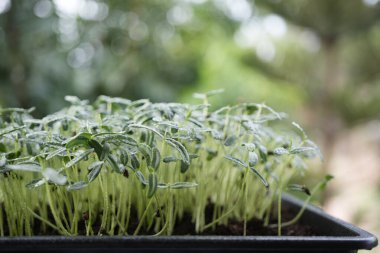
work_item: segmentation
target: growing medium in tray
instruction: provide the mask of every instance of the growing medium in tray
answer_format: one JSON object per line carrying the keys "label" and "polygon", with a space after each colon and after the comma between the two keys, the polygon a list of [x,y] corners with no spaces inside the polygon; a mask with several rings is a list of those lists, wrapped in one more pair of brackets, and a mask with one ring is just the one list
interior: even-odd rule
{"label": "growing medium in tray", "polygon": [[224,107],[214,111],[209,110],[208,97],[217,92],[195,95],[203,101],[198,105],[175,103],[152,103],[147,100],[130,101],[125,99],[101,96],[92,104],[72,96],[65,97],[71,106],[41,119],[31,117],[32,109],[6,108],[0,110],[0,236],[41,235],[57,234],[66,235],[171,235],[184,217],[191,220],[192,231],[199,233],[210,231],[221,225],[227,225],[231,220],[240,222],[242,235],[246,235],[248,220],[260,220],[264,227],[269,226],[271,217],[277,216],[279,235],[282,227],[296,221],[297,217],[285,224],[281,224],[281,196],[283,191],[291,190],[302,191],[310,195],[323,186],[325,180],[311,190],[301,185],[293,184],[293,178],[303,174],[306,168],[304,160],[319,154],[318,148],[311,142],[298,124],[289,122],[284,116],[263,104],[247,103]]}

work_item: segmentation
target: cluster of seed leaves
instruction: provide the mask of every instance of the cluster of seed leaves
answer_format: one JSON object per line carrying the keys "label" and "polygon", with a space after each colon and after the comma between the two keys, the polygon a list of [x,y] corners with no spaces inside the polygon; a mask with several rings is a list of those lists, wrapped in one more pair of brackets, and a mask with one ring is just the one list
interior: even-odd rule
{"label": "cluster of seed leaves", "polygon": [[[315,144],[311,142],[298,124],[293,122],[292,133],[279,133],[271,127],[272,122],[282,122],[286,116],[263,104],[247,103],[224,107],[212,112],[208,111],[208,97],[217,93],[196,94],[197,98],[203,99],[204,104],[194,105],[175,103],[152,103],[146,99],[131,101],[126,99],[101,96],[91,105],[88,101],[69,96],[65,99],[72,105],[39,120],[31,116],[33,109],[8,108],[0,110],[0,173],[6,174],[15,171],[33,172],[37,176],[30,182],[26,182],[26,187],[32,189],[47,184],[54,184],[60,187],[66,187],[67,191],[79,190],[86,187],[91,187],[91,183],[102,173],[116,173],[124,177],[135,176],[145,188],[148,197],[154,196],[158,189],[173,189],[196,188],[199,178],[188,177],[186,181],[172,182],[159,182],[158,176],[164,164],[176,163],[181,173],[185,174],[190,170],[208,170],[202,167],[202,162],[193,167],[193,161],[206,154],[207,161],[222,159],[234,169],[249,170],[265,188],[271,188],[269,181],[277,182],[280,175],[273,173],[273,166],[290,161],[290,166],[301,173],[306,169],[305,159],[319,154],[319,150]],[[75,182],[67,176],[67,171],[89,163],[87,177]],[[308,189],[300,185],[292,184],[287,188],[308,193]]]}

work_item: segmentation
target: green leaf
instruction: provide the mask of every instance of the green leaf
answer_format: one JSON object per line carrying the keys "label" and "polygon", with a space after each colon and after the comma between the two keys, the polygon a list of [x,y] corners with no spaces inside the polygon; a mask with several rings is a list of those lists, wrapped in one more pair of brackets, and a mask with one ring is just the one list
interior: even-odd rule
{"label": "green leaf", "polygon": [[6,164],[4,167],[5,170],[12,171],[24,171],[37,172],[41,172],[41,170],[42,170],[40,165],[35,163],[22,163],[18,164]]}
{"label": "green leaf", "polygon": [[66,148],[69,149],[70,149],[74,147],[81,146],[85,146],[85,147],[89,146],[89,140],[90,140],[92,135],[91,134],[86,132],[82,132],[71,138],[65,141],[64,143],[66,143]]}
{"label": "green leaf", "polygon": [[304,185],[295,184],[291,184],[287,186],[287,188],[288,190],[302,192],[310,196],[311,194],[309,189]]}
{"label": "green leaf", "polygon": [[156,130],[155,129],[148,126],[143,125],[139,124],[132,124],[128,125],[128,127],[133,128],[143,128],[153,132],[157,135],[161,137],[162,138],[164,138],[164,136]]}
{"label": "green leaf", "polygon": [[76,164],[80,162],[80,161],[84,159],[90,154],[94,151],[94,149],[90,149],[88,150],[87,150],[81,153],[73,159],[66,164],[65,167],[67,168],[71,167]]}
{"label": "green leaf", "polygon": [[237,139],[237,137],[233,135],[228,137],[227,137],[224,143],[225,146],[230,146],[234,145]]}
{"label": "green leaf", "polygon": [[27,187],[29,189],[35,188],[41,186],[47,182],[48,181],[44,178],[38,178],[40,179],[35,179],[25,185],[25,187]]}
{"label": "green leaf", "polygon": [[102,149],[101,154],[99,158],[99,160],[105,160],[108,156],[110,152],[110,145],[108,143],[104,143]]}
{"label": "green leaf", "polygon": [[57,185],[65,185],[67,181],[67,177],[62,175],[57,171],[51,168],[46,168],[42,173],[45,179],[48,181]]}
{"label": "green leaf", "polygon": [[252,172],[257,175],[260,179],[262,183],[263,183],[266,188],[269,188],[269,184],[265,178],[253,167],[249,167],[251,172]]}
{"label": "green leaf", "polygon": [[147,185],[146,179],[145,178],[141,171],[136,171],[135,174],[138,179],[143,185]]}
{"label": "green leaf", "polygon": [[168,184],[162,183],[158,183],[157,188],[164,189],[168,188],[170,186]]}
{"label": "green leaf", "polygon": [[274,154],[279,156],[287,154],[289,154],[289,151],[286,149],[282,147],[277,147],[279,148],[275,148],[273,151]]}
{"label": "green leaf", "polygon": [[124,150],[120,150],[120,162],[124,165],[126,166],[128,164],[129,158],[128,153]]}
{"label": "green leaf", "polygon": [[258,144],[257,147],[258,147],[260,156],[263,162],[266,162],[267,160],[267,151],[266,147],[260,144]]}
{"label": "green leaf", "polygon": [[305,132],[301,126],[295,122],[292,122],[293,127],[294,126],[300,131],[302,135],[302,139],[304,140],[308,139],[308,138]]}
{"label": "green leaf", "polygon": [[49,160],[53,158],[58,155],[59,155],[64,152],[66,152],[66,148],[64,147],[62,148],[60,148],[50,153],[46,158],[46,160]]}
{"label": "green leaf", "polygon": [[68,186],[67,185],[67,189],[66,187],[67,191],[71,191],[78,190],[82,189],[88,186],[89,185],[85,182],[83,181],[80,181],[76,182]]}
{"label": "green leaf", "polygon": [[170,183],[169,188],[174,189],[180,189],[189,188],[193,188],[198,186],[198,184],[193,182],[176,182],[171,184]]}
{"label": "green leaf", "polygon": [[158,184],[157,179],[157,174],[155,173],[150,173],[148,179],[148,189],[147,194],[148,198],[151,198],[155,193],[157,189]]}
{"label": "green leaf", "polygon": [[323,180],[321,184],[320,189],[323,190],[326,188],[328,182],[334,178],[332,175],[326,175]]}
{"label": "green leaf", "polygon": [[151,149],[148,145],[144,143],[140,143],[138,147],[138,148],[144,157],[146,161],[146,164],[149,165],[151,164],[151,159],[152,153]]}
{"label": "green leaf", "polygon": [[138,144],[132,137],[123,135],[124,134],[111,134],[107,136],[103,139],[103,142],[121,142],[127,145],[132,146],[137,146]]}
{"label": "green leaf", "polygon": [[235,163],[236,164],[245,168],[249,167],[248,166],[246,163],[239,159],[231,156],[230,155],[227,155],[223,157]]}
{"label": "green leaf", "polygon": [[249,152],[249,158],[248,156],[249,166],[253,167],[254,166],[258,163],[258,157],[256,153],[254,152]]}
{"label": "green leaf", "polygon": [[151,165],[154,169],[155,170],[157,171],[159,167],[161,159],[161,156],[159,151],[155,146],[152,150],[152,158]]}
{"label": "green leaf", "polygon": [[118,173],[122,173],[122,172],[119,167],[116,159],[115,156],[114,156],[110,154],[109,156],[108,154],[106,161],[107,159],[108,163],[111,167],[114,172]]}
{"label": "green leaf", "polygon": [[94,149],[95,152],[100,160],[101,160],[100,158],[103,152],[103,148],[101,144],[96,140],[94,139],[90,139],[88,142],[89,146]]}
{"label": "green leaf", "polygon": [[185,163],[190,164],[190,159],[189,154],[186,148],[179,142],[171,138],[167,138],[166,141],[168,144],[178,150],[180,154],[182,159]]}
{"label": "green leaf", "polygon": [[189,164],[188,164],[181,160],[181,165],[180,169],[181,173],[185,173],[189,168],[190,167]]}
{"label": "green leaf", "polygon": [[168,156],[170,157],[164,157],[163,160],[164,163],[168,163],[175,162],[179,160],[181,160],[177,158],[172,156]]}
{"label": "green leaf", "polygon": [[91,182],[95,180],[99,174],[101,170],[104,163],[103,161],[99,161],[95,162],[88,167],[88,170],[90,170],[89,174],[87,176],[88,182]]}
{"label": "green leaf", "polygon": [[133,170],[136,170],[140,168],[140,163],[135,154],[131,154],[131,163]]}
{"label": "green leaf", "polygon": [[314,147],[298,147],[300,148],[295,148],[290,151],[291,154],[298,154],[308,152],[314,152],[318,150]]}

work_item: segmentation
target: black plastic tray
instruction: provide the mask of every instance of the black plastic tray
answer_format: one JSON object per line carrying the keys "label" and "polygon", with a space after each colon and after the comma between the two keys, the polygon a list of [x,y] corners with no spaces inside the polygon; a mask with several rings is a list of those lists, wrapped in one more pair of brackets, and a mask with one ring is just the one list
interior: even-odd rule
{"label": "black plastic tray", "polygon": [[[0,252],[4,252],[17,251],[22,252],[29,251],[40,252],[44,251],[55,252],[175,252],[192,252],[196,251],[201,252],[209,251],[216,252],[237,252],[241,251],[250,252],[332,252],[336,253],[351,252],[356,252],[360,249],[365,249],[369,250],[377,246],[377,238],[373,235],[355,226],[328,215],[319,208],[309,205],[301,219],[300,222],[310,226],[322,236],[231,236],[160,236],[156,237],[152,236],[105,236],[99,237],[93,236],[89,237],[81,236],[72,237],[54,236],[12,237],[0,237]],[[283,202],[291,208],[298,209],[302,206],[302,202],[290,196],[283,196]]]}

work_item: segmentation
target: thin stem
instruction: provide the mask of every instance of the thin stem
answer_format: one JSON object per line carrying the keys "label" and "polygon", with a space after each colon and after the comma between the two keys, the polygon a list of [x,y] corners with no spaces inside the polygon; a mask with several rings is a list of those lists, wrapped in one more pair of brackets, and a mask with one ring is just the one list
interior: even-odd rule
{"label": "thin stem", "polygon": [[[217,223],[225,217],[234,211],[234,210],[238,204],[241,197],[241,193],[243,188],[242,186],[239,190],[238,194],[238,198],[234,204],[229,210],[219,217],[210,223],[204,226],[203,229],[204,230],[205,230],[210,227]],[[248,170],[247,168],[244,177],[244,181],[248,174]]]}
{"label": "thin stem", "polygon": [[57,211],[55,208],[55,204],[52,199],[50,191],[48,184],[44,184],[47,186],[45,188],[48,200],[49,205],[54,219],[56,222],[57,226],[63,234],[67,235],[71,235],[66,229],[63,225],[61,220],[58,214],[57,215]]}
{"label": "thin stem", "polygon": [[146,216],[149,208],[153,201],[153,197],[152,199],[151,197],[146,208],[144,211],[144,212],[141,218],[140,219],[139,223],[133,234],[133,235],[137,235],[139,233],[139,229],[140,230]]}
{"label": "thin stem", "polygon": [[282,221],[281,217],[282,213],[281,214],[282,198],[282,191],[280,190],[278,194],[278,208],[277,206],[278,212],[278,236],[281,236],[282,229],[281,224],[281,219]]}
{"label": "thin stem", "polygon": [[106,227],[108,216],[109,207],[108,192],[108,188],[106,183],[105,185],[102,179],[102,176],[100,176],[99,179],[100,185],[103,195],[103,214],[100,228],[98,234],[99,235],[101,235],[104,231]]}
{"label": "thin stem", "polygon": [[46,219],[42,217],[37,214],[32,210],[28,207],[27,208],[28,212],[34,217],[38,219],[52,228],[59,232],[61,232],[60,228],[59,228],[52,223]]}

